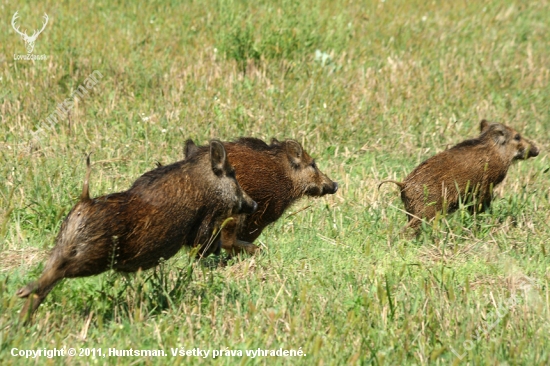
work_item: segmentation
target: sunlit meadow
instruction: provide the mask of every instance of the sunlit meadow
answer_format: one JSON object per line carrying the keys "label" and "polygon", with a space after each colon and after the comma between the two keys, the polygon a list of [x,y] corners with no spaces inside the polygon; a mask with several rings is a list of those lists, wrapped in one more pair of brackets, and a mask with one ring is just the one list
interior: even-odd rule
{"label": "sunlit meadow", "polygon": [[[0,1],[0,364],[165,364],[170,361],[197,364],[403,365],[408,364],[534,365],[550,363],[550,243],[549,186],[550,5],[548,1],[307,1],[158,1],[127,3],[94,0],[67,2]],[[227,260],[224,256],[193,261],[185,249],[156,269],[125,276],[112,272],[89,278],[63,280],[38,310],[34,324],[23,328],[17,321],[23,301],[15,296],[17,289],[38,276],[63,219],[80,196],[85,170],[85,154],[92,153],[91,195],[96,196],[124,190],[157,162],[168,163],[182,159],[184,140],[191,138],[202,145],[212,138],[232,140],[242,136],[299,140],[325,173],[341,185],[337,194],[318,199],[301,199],[259,237],[260,255]],[[538,145],[540,156],[514,164],[498,189],[491,211],[472,216],[465,209],[426,225],[416,240],[399,235],[407,220],[396,186],[376,186],[382,179],[403,179],[419,162],[463,140],[476,136],[482,118],[509,124]],[[24,359],[13,355],[14,350],[63,349],[165,350],[167,357],[78,355],[70,357]],[[49,22],[36,40],[33,54],[47,56],[45,60],[20,60],[16,55],[27,54],[26,45],[10,24],[16,10],[21,31],[40,29],[46,12]],[[246,356],[246,350],[302,350],[303,356]],[[211,350],[210,357],[171,355],[175,348]],[[81,98],[74,94],[96,70],[102,75]],[[62,118],[55,111],[67,100],[72,103]],[[222,351],[216,362],[211,357],[213,350]]]}

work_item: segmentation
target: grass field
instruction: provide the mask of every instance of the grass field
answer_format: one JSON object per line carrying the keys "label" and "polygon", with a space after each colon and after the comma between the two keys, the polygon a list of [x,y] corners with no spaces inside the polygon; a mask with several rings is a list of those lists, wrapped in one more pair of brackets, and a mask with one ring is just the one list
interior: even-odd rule
{"label": "grass field", "polygon": [[[408,364],[534,365],[550,363],[550,163],[549,159],[550,5],[548,1],[327,1],[155,1],[128,4],[100,1],[0,3],[0,364],[161,364],[177,361],[199,364],[403,365]],[[184,140],[191,138],[202,145],[212,138],[231,140],[241,136],[299,140],[325,173],[341,185],[336,195],[300,201],[258,239],[261,255],[234,259],[225,267],[216,256],[193,263],[185,250],[158,268],[126,277],[112,272],[89,278],[65,280],[55,288],[37,312],[34,324],[25,328],[16,324],[23,301],[15,296],[17,289],[38,276],[63,219],[79,198],[85,171],[85,154],[92,151],[91,195],[97,196],[126,189],[158,161],[166,163],[181,159]],[[402,179],[421,161],[465,139],[476,136],[482,118],[506,123],[536,142],[542,154],[511,167],[490,211],[472,217],[465,209],[437,221],[414,240],[398,235],[406,219],[396,186],[375,187],[381,179]],[[46,12],[50,19],[32,53],[47,56],[47,60],[14,60],[14,54],[26,54],[25,44],[9,24],[17,10],[22,30],[39,28]],[[69,117],[53,123],[47,119],[96,69],[101,75],[91,92],[72,105]],[[95,357],[84,352],[100,348],[165,350],[167,357]],[[78,350],[75,357],[28,359],[12,356],[12,351],[62,348]],[[246,356],[246,350],[301,350],[301,357]],[[172,348],[211,350],[209,357],[171,355]],[[215,349],[222,355],[215,361],[211,358]]]}

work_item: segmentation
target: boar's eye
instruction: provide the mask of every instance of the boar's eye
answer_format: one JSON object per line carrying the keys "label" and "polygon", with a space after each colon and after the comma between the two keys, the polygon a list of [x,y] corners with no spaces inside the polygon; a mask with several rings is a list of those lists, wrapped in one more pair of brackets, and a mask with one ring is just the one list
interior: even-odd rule
{"label": "boar's eye", "polygon": [[516,141],[520,141],[521,139],[521,138],[520,134],[516,134],[514,138]]}
{"label": "boar's eye", "polygon": [[316,163],[314,159],[310,165],[313,169],[317,169]]}

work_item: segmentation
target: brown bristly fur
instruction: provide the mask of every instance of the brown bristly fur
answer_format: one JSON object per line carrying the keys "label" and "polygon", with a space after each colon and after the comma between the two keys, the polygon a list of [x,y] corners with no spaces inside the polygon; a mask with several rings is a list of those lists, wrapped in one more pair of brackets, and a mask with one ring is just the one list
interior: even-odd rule
{"label": "brown bristly fur", "polygon": [[434,218],[437,212],[451,213],[459,207],[459,202],[469,203],[471,212],[479,212],[489,207],[493,196],[493,189],[503,181],[512,162],[516,160],[522,160],[539,155],[539,149],[530,141],[524,138],[514,129],[499,123],[492,123],[482,119],[480,126],[480,135],[476,138],[464,141],[451,148],[440,153],[423,162],[408,175],[403,182],[388,180],[381,182],[378,187],[387,182],[395,183],[400,187],[401,197],[407,211],[408,223],[405,228],[413,228],[417,233],[423,219],[430,220]]}
{"label": "brown bristly fur", "polygon": [[28,298],[20,315],[24,320],[28,320],[53,287],[62,279],[95,275],[110,269],[125,272],[131,272],[156,266],[161,259],[168,259],[178,252],[182,246],[199,247],[199,253],[204,256],[219,250],[217,246],[206,247],[213,234],[230,215],[255,212],[257,205],[240,187],[235,177],[233,167],[229,164],[223,144],[213,140],[205,150],[188,159],[155,169],[139,177],[129,190],[90,199],[89,190],[90,163],[87,157],[87,172],[80,200],[64,220],[51,253],[40,278],[19,290],[16,295]]}
{"label": "brown bristly fur", "polygon": [[[228,224],[222,231],[221,245],[229,254],[236,254],[242,252],[254,253],[258,248],[252,244],[267,226],[279,219],[288,207],[304,196],[317,197],[335,193],[339,185],[319,170],[315,162],[299,143],[293,140],[279,141],[273,138],[269,146],[262,140],[254,138],[242,138],[232,142],[224,142],[229,161],[235,168],[237,179],[245,192],[258,203],[258,210],[252,214],[234,215],[235,220]],[[185,150],[186,156],[191,156],[205,147],[196,147],[193,141],[187,140]]]}

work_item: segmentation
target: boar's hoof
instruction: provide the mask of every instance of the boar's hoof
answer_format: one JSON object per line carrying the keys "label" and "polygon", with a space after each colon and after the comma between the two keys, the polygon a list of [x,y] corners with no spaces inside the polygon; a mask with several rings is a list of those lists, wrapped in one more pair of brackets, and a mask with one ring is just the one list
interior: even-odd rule
{"label": "boar's hoof", "polygon": [[21,298],[25,298],[29,296],[33,291],[31,287],[32,286],[26,286],[21,288],[16,292],[16,296],[17,296]]}

